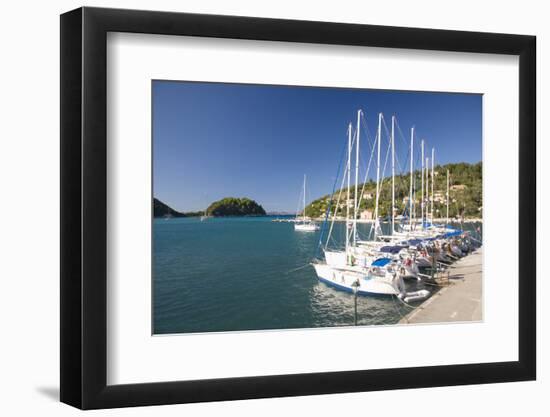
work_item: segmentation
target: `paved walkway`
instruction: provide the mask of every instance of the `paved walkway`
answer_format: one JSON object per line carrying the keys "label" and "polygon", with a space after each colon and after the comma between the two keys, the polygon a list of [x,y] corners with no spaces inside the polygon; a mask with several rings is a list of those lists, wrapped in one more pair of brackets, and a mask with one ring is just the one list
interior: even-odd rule
{"label": "paved walkway", "polygon": [[426,323],[449,322],[482,321],[482,269],[483,249],[481,248],[466,257],[461,259],[451,266],[449,278],[450,282],[449,286],[443,288],[402,319],[399,323]]}

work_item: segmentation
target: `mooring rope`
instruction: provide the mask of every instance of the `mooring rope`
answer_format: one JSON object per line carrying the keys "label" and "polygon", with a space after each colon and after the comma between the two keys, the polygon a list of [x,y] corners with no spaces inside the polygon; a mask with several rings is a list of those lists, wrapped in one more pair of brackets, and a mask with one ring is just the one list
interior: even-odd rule
{"label": "mooring rope", "polygon": [[312,266],[310,265],[312,264],[308,263],[304,265],[294,269],[290,270],[286,272],[285,271],[285,275],[287,275],[289,274],[305,268],[309,266]]}
{"label": "mooring rope", "polygon": [[405,315],[402,314],[398,308],[398,307],[395,301],[394,297],[397,298],[395,297],[397,296],[392,296],[392,303],[396,312],[397,312],[398,316],[400,316],[402,320],[403,319],[405,318]]}

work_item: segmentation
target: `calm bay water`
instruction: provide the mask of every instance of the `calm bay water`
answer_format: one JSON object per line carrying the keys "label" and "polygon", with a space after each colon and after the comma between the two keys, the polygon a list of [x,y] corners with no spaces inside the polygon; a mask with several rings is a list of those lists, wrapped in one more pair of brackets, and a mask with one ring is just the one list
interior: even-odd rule
{"label": "calm bay water", "polygon": [[[236,217],[232,218],[214,218],[201,222],[198,218],[154,219],[153,274],[154,334],[324,327],[354,325],[354,295],[334,290],[319,282],[312,266],[308,265],[314,256],[319,240],[320,232],[295,232],[292,223],[272,223],[272,217]],[[393,298],[358,297],[358,325],[395,324],[409,310]],[[342,242],[345,229],[343,223],[335,224],[334,242]],[[371,225],[359,224],[359,231],[363,237],[367,235]]]}

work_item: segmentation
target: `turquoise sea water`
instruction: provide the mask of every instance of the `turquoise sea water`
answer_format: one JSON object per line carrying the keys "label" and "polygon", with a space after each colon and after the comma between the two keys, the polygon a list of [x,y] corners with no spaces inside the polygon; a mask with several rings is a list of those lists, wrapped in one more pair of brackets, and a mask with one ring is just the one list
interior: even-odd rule
{"label": "turquoise sea water", "polygon": [[[153,227],[153,321],[155,334],[224,331],[306,328],[354,325],[354,295],[335,290],[318,281],[313,267],[308,264],[315,254],[320,232],[295,232],[292,223],[272,222],[273,217],[235,217],[231,218],[212,218],[202,222],[197,218],[155,219]],[[358,325],[395,324],[409,310],[393,298],[358,297]],[[341,242],[345,229],[342,223],[337,223],[333,234],[335,243]],[[371,225],[359,224],[359,232],[366,237]]]}

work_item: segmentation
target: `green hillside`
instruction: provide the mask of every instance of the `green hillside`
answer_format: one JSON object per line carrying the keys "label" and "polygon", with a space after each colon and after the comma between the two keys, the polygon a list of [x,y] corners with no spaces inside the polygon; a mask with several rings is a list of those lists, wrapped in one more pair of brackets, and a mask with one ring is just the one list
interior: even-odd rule
{"label": "green hillside", "polygon": [[175,210],[161,201],[154,197],[153,203],[153,207],[154,217],[185,217],[185,214],[179,212]]}
{"label": "green hillside", "polygon": [[[473,218],[481,217],[482,197],[482,162],[474,164],[464,163],[456,163],[444,165],[437,165],[434,170],[435,183],[434,188],[434,216],[437,218],[446,216],[446,173],[448,168],[450,173],[449,212],[450,217],[462,216]],[[408,203],[410,180],[410,174],[395,176],[395,204],[398,214],[402,214]],[[391,215],[391,176],[384,178],[382,183],[379,206],[379,214],[383,217]],[[360,205],[360,211],[367,210],[375,211],[376,181],[370,181],[365,184],[364,196]],[[305,209],[307,216],[316,217],[325,215],[330,199],[330,195],[326,195],[309,204]],[[420,216],[421,182],[421,174],[419,169],[415,174],[417,217]],[[347,188],[343,188],[339,208],[337,215],[345,216],[346,210]],[[334,195],[331,211],[331,216],[336,204],[337,199],[340,191],[338,189]],[[354,199],[354,185],[350,190],[350,200]],[[359,193],[363,187],[363,184],[359,184]]]}

